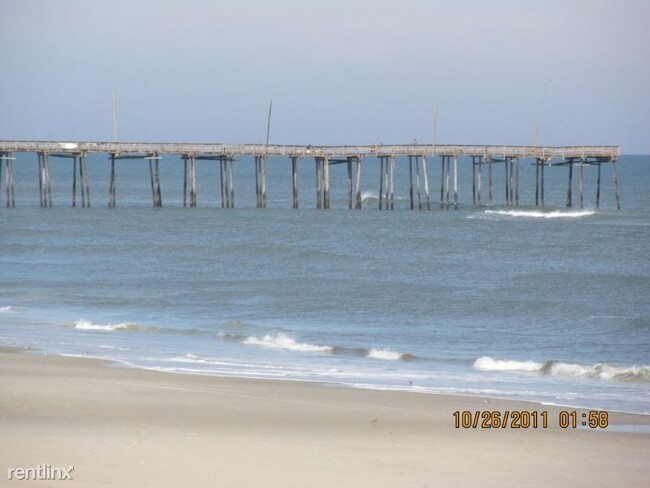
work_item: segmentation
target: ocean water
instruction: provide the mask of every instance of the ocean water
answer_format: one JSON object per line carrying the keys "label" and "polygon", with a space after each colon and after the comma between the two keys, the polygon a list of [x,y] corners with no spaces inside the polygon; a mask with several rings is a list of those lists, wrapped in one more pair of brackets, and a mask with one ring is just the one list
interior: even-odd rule
{"label": "ocean water", "polygon": [[[367,159],[363,167],[364,210],[347,211],[345,165],[331,167],[332,210],[315,210],[313,161],[300,160],[300,210],[291,210],[290,161],[269,159],[268,209],[255,209],[253,162],[245,158],[235,163],[235,210],[219,209],[218,170],[215,162],[198,162],[198,208],[182,208],[182,166],[179,158],[164,158],[161,163],[163,208],[152,209],[147,162],[131,160],[117,162],[117,209],[106,209],[109,171],[106,156],[89,157],[92,209],[70,208],[72,161],[50,159],[54,209],[38,208],[36,155],[18,154],[15,163],[16,209],[0,208],[0,344],[31,347],[48,353],[106,358],[127,366],[177,372],[282,379],[304,379],[357,387],[476,395],[540,401],[544,403],[650,413],[650,261],[647,248],[650,238],[650,157],[623,156],[617,165],[623,209],[615,210],[609,168],[603,165],[602,208],[594,209],[595,168],[585,168],[585,208],[565,209],[567,168],[547,169],[546,209],[534,208],[534,168],[523,161],[521,169],[521,208],[503,207],[503,168],[495,166],[495,207],[471,206],[471,163],[460,159],[460,209],[439,210],[439,161],[430,164],[432,211],[409,211],[406,160],[397,160],[397,210],[377,210],[378,161]],[[574,202],[578,201],[576,170]]]}

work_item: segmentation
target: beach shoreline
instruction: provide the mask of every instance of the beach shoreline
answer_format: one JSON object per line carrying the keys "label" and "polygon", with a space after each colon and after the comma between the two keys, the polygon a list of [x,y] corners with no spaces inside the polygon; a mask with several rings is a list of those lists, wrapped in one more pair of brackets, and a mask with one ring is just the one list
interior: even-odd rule
{"label": "beach shoreline", "polygon": [[[4,434],[0,451],[4,471],[41,465],[75,467],[71,483],[81,486],[163,486],[383,486],[549,486],[642,486],[650,471],[650,434],[589,430],[558,427],[559,411],[573,410],[579,419],[584,410],[507,400],[322,386],[318,383],[179,374],[129,368],[106,367],[107,361],[22,353],[20,349],[2,348],[0,352],[1,385],[0,420]],[[547,412],[548,428],[455,428],[454,412]],[[650,426],[650,416],[610,412],[609,424]],[[17,484],[3,473],[0,483]]]}

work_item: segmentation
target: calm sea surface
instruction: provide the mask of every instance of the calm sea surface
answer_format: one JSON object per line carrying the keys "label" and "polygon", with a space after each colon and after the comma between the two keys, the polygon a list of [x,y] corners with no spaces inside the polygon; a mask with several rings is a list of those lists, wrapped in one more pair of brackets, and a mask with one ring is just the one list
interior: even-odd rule
{"label": "calm sea surface", "polygon": [[[503,208],[503,168],[495,167],[495,208],[471,207],[471,163],[460,160],[460,210],[439,211],[439,161],[429,167],[433,211],[408,211],[407,161],[399,159],[396,186],[400,199],[394,212],[377,210],[378,161],[367,159],[363,167],[364,210],[347,211],[345,165],[332,167],[332,210],[316,211],[313,161],[300,161],[300,210],[291,210],[290,161],[269,159],[268,207],[255,210],[253,162],[245,158],[235,163],[235,210],[219,209],[218,170],[215,162],[198,162],[198,209],[182,208],[182,161],[171,157],[161,160],[163,209],[152,209],[147,162],[130,160],[117,162],[117,209],[106,209],[109,171],[106,156],[90,156],[92,209],[71,208],[71,160],[50,159],[54,209],[39,209],[36,155],[18,154],[15,163],[16,209],[0,208],[0,344],[28,346],[51,353],[108,358],[130,366],[180,372],[285,379],[307,379],[362,387],[471,394],[650,413],[650,157],[621,157],[618,167],[623,209],[615,211],[609,167],[603,166],[602,209],[594,210],[596,168],[585,168],[586,208],[565,209],[567,168],[548,168],[545,210],[534,208],[534,168],[522,162],[521,208]],[[4,167],[0,201],[4,202]],[[574,202],[578,201],[576,170]]]}

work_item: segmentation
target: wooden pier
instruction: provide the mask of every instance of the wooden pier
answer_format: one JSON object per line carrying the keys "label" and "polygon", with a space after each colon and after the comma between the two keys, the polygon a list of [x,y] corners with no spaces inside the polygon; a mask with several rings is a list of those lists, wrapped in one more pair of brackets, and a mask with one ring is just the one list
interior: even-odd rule
{"label": "wooden pier", "polygon": [[[0,141],[0,186],[5,172],[6,207],[15,208],[15,187],[13,171],[17,153],[37,153],[40,202],[41,207],[52,207],[49,161],[50,157],[72,159],[72,207],[77,206],[77,187],[80,187],[80,207],[91,207],[88,160],[88,154],[106,154],[110,163],[108,206],[113,209],[117,204],[116,179],[116,161],[126,159],[148,160],[153,207],[161,207],[163,203],[159,172],[159,160],[164,156],[178,157],[183,164],[183,206],[197,206],[196,160],[210,160],[219,163],[221,208],[235,208],[235,190],[232,164],[240,157],[254,158],[256,204],[257,208],[266,208],[267,159],[283,157],[291,159],[292,177],[292,208],[298,208],[298,168],[300,160],[314,161],[316,196],[316,209],[329,209],[331,205],[329,172],[332,165],[347,164],[348,209],[362,209],[361,177],[363,160],[371,159],[380,162],[378,209],[394,210],[395,206],[395,176],[398,156],[408,161],[409,205],[412,210],[432,209],[428,165],[440,159],[440,185],[439,208],[459,208],[459,188],[458,173],[459,157],[472,162],[472,202],[474,206],[495,206],[495,166],[503,167],[504,206],[518,207],[520,200],[520,163],[526,159],[535,165],[535,206],[545,206],[545,169],[551,167],[568,167],[567,207],[574,206],[573,181],[574,167],[578,169],[579,207],[584,207],[584,166],[597,166],[596,209],[601,203],[601,164],[611,164],[616,207],[621,209],[615,163],[620,155],[620,146],[575,146],[561,147],[462,145],[387,145],[331,146],[250,144],[207,144],[163,143],[23,141]],[[484,204],[484,173],[487,172],[487,200]]]}

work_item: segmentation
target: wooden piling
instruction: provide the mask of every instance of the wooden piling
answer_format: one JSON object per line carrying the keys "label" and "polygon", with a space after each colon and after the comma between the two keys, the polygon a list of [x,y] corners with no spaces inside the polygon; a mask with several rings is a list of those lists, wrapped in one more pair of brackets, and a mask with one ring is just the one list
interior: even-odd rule
{"label": "wooden piling", "polygon": [[110,153],[110,170],[109,191],[109,195],[108,208],[116,208],[116,192],[115,169],[115,153]]}
{"label": "wooden piling", "polygon": [[261,207],[266,209],[267,203],[267,155],[265,154],[261,159]]}
{"label": "wooden piling", "polygon": [[73,172],[72,193],[72,207],[76,207],[76,197],[77,175],[76,177],[77,169],[77,156],[73,154]]}
{"label": "wooden piling", "polygon": [[82,153],[79,157],[79,181],[81,193],[81,204],[82,208],[86,208],[86,196],[85,173],[84,156]]}
{"label": "wooden piling", "polygon": [[580,163],[579,168],[579,183],[580,205],[580,209],[584,208],[584,165],[585,163],[583,159]]}
{"label": "wooden piling", "polygon": [[535,206],[539,206],[540,201],[539,197],[540,195],[540,175],[541,171],[540,166],[540,159],[536,157],[535,170],[536,168],[535,193]]}
{"label": "wooden piling", "polygon": [[15,208],[15,188],[14,184],[13,163],[14,160],[13,153],[9,152],[4,155],[6,170],[6,208]]}
{"label": "wooden piling", "polygon": [[504,166],[505,188],[505,204],[506,206],[510,206],[510,201],[509,180],[509,162],[508,157],[504,158]]}
{"label": "wooden piling", "polygon": [[291,156],[292,166],[292,209],[299,209],[298,186],[298,177],[297,156]]}
{"label": "wooden piling", "polygon": [[39,188],[40,206],[41,207],[45,206],[44,205],[44,201],[43,182],[43,170],[42,153],[38,152],[40,153],[37,153],[38,163]]}
{"label": "wooden piling", "polygon": [[322,174],[323,170],[322,159],[321,157],[315,157],[315,162],[316,184],[316,209],[322,209],[323,205],[323,179]]}
{"label": "wooden piling", "polygon": [[144,159],[146,159],[149,161],[150,177],[150,183],[152,194],[152,202],[154,207],[162,207],[162,202],[161,189],[159,167],[159,160],[161,159],[158,153],[152,153]]}
{"label": "wooden piling", "polygon": [[225,190],[226,198],[226,208],[235,208],[234,182],[233,169],[234,157],[230,156],[225,156],[225,164],[226,186]]}
{"label": "wooden piling", "polygon": [[383,156],[379,156],[380,162],[380,173],[379,196],[379,207],[380,211],[382,209],[383,199],[385,172],[385,160]]}
{"label": "wooden piling", "polygon": [[394,176],[395,170],[396,160],[394,156],[391,156],[390,161],[390,210],[394,210],[395,195],[394,188]]}
{"label": "wooden piling", "polygon": [[476,160],[475,162],[476,157],[472,155],[471,160],[472,158],[472,205],[476,205],[477,201],[476,196]]}
{"label": "wooden piling", "polygon": [[410,209],[413,210],[415,209],[414,193],[413,174],[413,160],[412,162],[413,157],[410,155],[408,156],[409,172],[409,187],[410,205]]}
{"label": "wooden piling", "polygon": [[612,159],[610,163],[611,163],[612,167],[612,177],[615,193],[615,198],[617,210],[621,210],[620,199],[618,181],[616,169],[616,160]]}
{"label": "wooden piling", "polygon": [[454,209],[457,210],[458,208],[458,165],[457,156],[454,156],[454,162],[453,167],[454,171],[453,178],[453,183],[454,189],[453,187],[454,195]]}
{"label": "wooden piling", "polygon": [[482,205],[482,199],[481,195],[482,189],[482,175],[483,157],[481,156],[477,156],[478,162],[477,186],[477,203],[478,205]]}
{"label": "wooden piling", "polygon": [[187,207],[187,193],[188,171],[188,158],[187,154],[182,156],[183,162],[183,171],[184,169],[183,176],[183,207]]}
{"label": "wooden piling", "polygon": [[425,200],[426,209],[430,211],[430,202],[429,183],[428,178],[427,165],[426,156],[422,156],[422,160],[423,178],[424,182]]}
{"label": "wooden piling", "polygon": [[190,194],[190,207],[197,207],[197,189],[196,166],[196,159],[194,154],[191,154],[189,160],[189,172]]}
{"label": "wooden piling", "polygon": [[542,160],[542,165],[540,175],[541,175],[540,192],[540,197],[542,205],[543,208],[544,206],[544,173],[546,166],[546,159]]}
{"label": "wooden piling", "polygon": [[226,208],[226,187],[224,175],[224,161],[223,157],[218,159],[219,165],[219,174],[220,190],[220,194],[221,208]]}
{"label": "wooden piling", "polygon": [[520,176],[519,167],[520,163],[519,158],[515,159],[515,207],[519,207],[519,200],[520,180]]}
{"label": "wooden piling", "polygon": [[361,165],[362,161],[360,157],[356,156],[356,179],[355,183],[356,185],[355,192],[356,196],[356,200],[355,209],[362,209],[361,181]]}
{"label": "wooden piling", "polygon": [[601,186],[601,162],[599,161],[598,160],[597,179],[596,202],[596,209],[600,208],[599,207],[600,202]]}
{"label": "wooden piling", "polygon": [[568,185],[566,203],[566,207],[569,207],[568,208],[572,207],[572,190],[573,168],[573,160],[571,160],[569,164]]}
{"label": "wooden piling", "polygon": [[492,158],[488,158],[488,206],[492,207],[493,205],[493,165]]}
{"label": "wooden piling", "polygon": [[443,209],[445,201],[444,198],[445,192],[444,194],[445,184],[445,156],[441,156],[441,174],[440,195],[440,208]]}
{"label": "wooden piling", "polygon": [[421,186],[420,183],[420,158],[419,156],[415,156],[416,176],[416,188],[418,204],[418,210],[422,210]]}
{"label": "wooden piling", "polygon": [[326,154],[323,158],[323,175],[324,183],[323,181],[324,197],[324,209],[330,209],[330,189],[329,166],[329,158]]}
{"label": "wooden piling", "polygon": [[447,174],[445,180],[445,208],[449,209],[449,202],[452,200],[450,199],[451,187],[449,181],[451,177],[451,156],[447,156],[447,170],[446,168]]}

